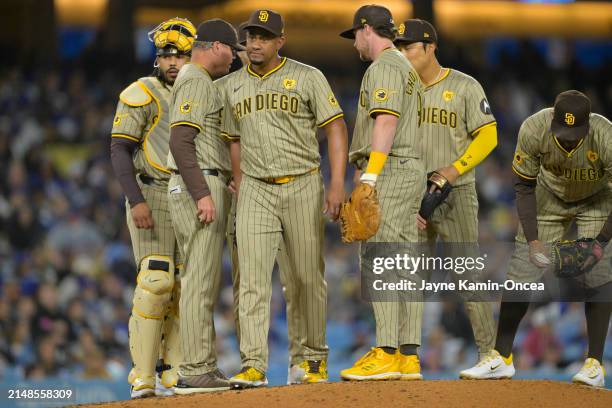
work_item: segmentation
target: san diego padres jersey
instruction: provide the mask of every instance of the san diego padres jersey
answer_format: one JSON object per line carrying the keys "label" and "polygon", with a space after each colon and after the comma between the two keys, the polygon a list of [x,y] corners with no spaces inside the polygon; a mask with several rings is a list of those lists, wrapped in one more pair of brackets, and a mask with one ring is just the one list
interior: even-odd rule
{"label": "san diego padres jersey", "polygon": [[421,84],[418,75],[408,60],[395,48],[390,48],[382,52],[379,58],[370,65],[366,71],[361,83],[359,104],[356,121],[349,153],[349,161],[355,163],[368,157],[371,151],[371,140],[376,114],[381,113],[387,113],[399,117],[395,138],[390,152],[391,156],[411,158],[420,158],[420,137],[418,133],[418,115],[420,100]]}
{"label": "san diego padres jersey", "polygon": [[344,115],[325,77],[318,69],[284,57],[276,68],[262,76],[253,71],[249,65],[222,78],[220,85],[225,87],[226,105],[227,112],[223,116],[223,133],[230,139],[240,139],[241,147],[241,171],[254,178],[280,177],[307,173],[320,165],[320,155],[316,133],[317,127],[322,127]]}
{"label": "san diego padres jersey", "polygon": [[[220,128],[222,104],[217,89],[207,71],[197,64],[188,63],[181,69],[173,87],[170,103],[170,126],[187,125],[197,128],[199,132],[195,139],[197,161],[201,169],[215,169],[225,171],[231,171],[228,145],[226,140],[222,137]],[[174,170],[178,169],[171,153],[168,154],[168,167]]]}
{"label": "san diego padres jersey", "polygon": [[[438,81],[424,88],[422,94],[422,104],[419,114],[419,124],[422,135],[422,157],[428,172],[450,165],[462,156],[471,142],[474,134],[482,128],[496,122],[482,87],[475,79],[468,75],[452,69],[447,69]],[[473,168],[459,177],[454,185],[470,184],[475,181],[475,172]]]}
{"label": "san diego padres jersey", "polygon": [[535,180],[564,202],[575,202],[589,197],[608,186],[612,176],[612,144],[609,139],[612,134],[612,125],[610,121],[601,115],[592,113],[590,117],[590,129],[588,134],[572,151],[566,151],[551,132],[550,126],[553,115],[553,108],[547,108],[531,116],[524,121],[520,129],[512,166],[513,170],[522,178]]}
{"label": "san diego padres jersey", "polygon": [[169,149],[169,112],[168,103],[171,91],[171,87],[163,83],[157,77],[143,77],[130,85],[121,93],[111,133],[112,137],[129,139],[140,144],[133,157],[135,169],[138,174],[142,174],[161,180],[169,180],[170,172],[166,166],[166,160]]}

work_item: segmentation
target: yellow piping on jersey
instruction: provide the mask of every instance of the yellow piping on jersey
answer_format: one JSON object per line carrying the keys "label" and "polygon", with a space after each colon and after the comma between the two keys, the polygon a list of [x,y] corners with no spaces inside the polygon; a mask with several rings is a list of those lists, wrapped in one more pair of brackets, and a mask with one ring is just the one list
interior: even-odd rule
{"label": "yellow piping on jersey", "polygon": [[193,127],[199,130],[199,132],[203,132],[203,131],[202,127],[194,123],[186,121],[183,121],[179,122],[171,123],[170,128],[181,125],[186,125],[192,127]]}
{"label": "yellow piping on jersey", "polygon": [[339,118],[344,116],[344,114],[342,113],[338,113],[340,114],[335,115],[321,123],[322,124],[316,125],[320,128],[325,126],[335,120]]}
{"label": "yellow piping on jersey", "polygon": [[140,142],[138,141],[140,140],[135,137],[129,135],[123,134],[113,133],[115,134],[111,134],[111,137],[114,138],[122,138],[130,140],[136,142]]}
{"label": "yellow piping on jersey", "polygon": [[287,58],[283,56],[281,63],[270,71],[265,74],[262,76],[258,74],[251,69],[251,64],[247,65],[247,72],[251,75],[261,80],[262,80],[269,76],[280,69],[285,65]]}
{"label": "yellow piping on jersey", "polygon": [[150,95],[157,105],[158,113],[156,116],[150,129],[148,130],[143,139],[143,149],[146,161],[153,167],[165,173],[170,174],[170,170],[163,166],[154,162],[150,157],[147,151],[147,142],[149,136],[157,125],[161,117],[162,113],[161,105],[158,99],[146,86],[146,85],[138,81],[149,95]]}
{"label": "yellow piping on jersey", "polygon": [[579,149],[582,145],[584,141],[584,138],[580,140],[580,141],[576,147],[570,151],[569,152],[561,145],[556,137],[556,136],[553,135],[553,138],[555,143],[559,149],[569,157]]}
{"label": "yellow piping on jersey", "polygon": [[399,118],[401,116],[400,113],[390,110],[385,109],[381,109],[377,108],[378,109],[373,109],[369,111],[369,114],[371,117],[373,113],[384,113],[391,114]]}
{"label": "yellow piping on jersey", "polygon": [[225,138],[230,141],[235,141],[240,140],[240,137],[237,135],[230,135],[229,133],[225,132],[220,132],[221,136]]}
{"label": "yellow piping on jersey", "polygon": [[451,71],[451,69],[450,68],[446,68],[446,72],[441,78],[437,80],[433,83],[426,86],[425,89],[428,89],[439,83],[445,79],[447,78]]}
{"label": "yellow piping on jersey", "polygon": [[517,170],[514,166],[511,166],[513,171],[519,176],[522,178],[529,180],[536,180],[537,178],[537,176],[535,177],[528,176],[523,174]]}

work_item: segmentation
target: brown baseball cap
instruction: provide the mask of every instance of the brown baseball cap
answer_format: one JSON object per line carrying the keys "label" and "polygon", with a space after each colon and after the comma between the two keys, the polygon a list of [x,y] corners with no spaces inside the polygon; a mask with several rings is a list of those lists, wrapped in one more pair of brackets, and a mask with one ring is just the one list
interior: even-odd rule
{"label": "brown baseball cap", "polygon": [[261,28],[278,37],[284,34],[284,22],[282,16],[273,10],[260,9],[254,11],[251,15],[243,28],[248,31],[251,28]]}
{"label": "brown baseball cap", "polygon": [[359,8],[355,13],[352,27],[340,33],[340,36],[344,38],[351,39],[355,39],[355,30],[363,28],[366,24],[376,28],[394,28],[394,22],[390,10],[383,6],[377,5],[366,5]]}
{"label": "brown baseball cap", "polygon": [[227,45],[238,51],[246,50],[243,46],[238,43],[238,38],[236,30],[231,24],[224,20],[216,18],[202,22],[197,28],[196,35],[196,41],[211,42],[217,41]]}
{"label": "brown baseball cap", "polygon": [[438,41],[437,33],[432,24],[425,20],[419,19],[410,19],[401,23],[398,27],[398,32],[396,37],[394,43],[413,43],[417,42],[432,43],[437,43]]}
{"label": "brown baseball cap", "polygon": [[556,97],[554,107],[554,113],[550,128],[555,137],[561,140],[570,141],[576,141],[586,136],[589,131],[589,122],[591,110],[591,103],[588,97],[584,94],[576,90],[569,90],[561,93]]}

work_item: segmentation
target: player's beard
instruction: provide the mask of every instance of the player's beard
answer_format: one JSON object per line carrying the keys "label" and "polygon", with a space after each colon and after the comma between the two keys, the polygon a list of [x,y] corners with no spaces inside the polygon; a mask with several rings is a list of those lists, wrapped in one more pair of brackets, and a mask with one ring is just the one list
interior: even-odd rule
{"label": "player's beard", "polygon": [[172,70],[172,72],[176,72],[177,75],[179,71],[175,68],[171,68],[164,72],[160,69],[160,74],[159,76],[161,80],[167,84],[172,86],[174,84],[176,77],[172,77],[168,75],[168,72]]}

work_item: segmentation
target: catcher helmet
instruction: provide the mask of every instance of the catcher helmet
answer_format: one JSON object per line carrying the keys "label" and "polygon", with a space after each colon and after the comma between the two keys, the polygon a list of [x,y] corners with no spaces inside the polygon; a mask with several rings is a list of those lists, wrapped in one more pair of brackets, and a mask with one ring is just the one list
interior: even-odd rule
{"label": "catcher helmet", "polygon": [[196,28],[190,21],[184,18],[175,17],[161,23],[148,33],[149,40],[153,42],[157,50],[157,55],[178,54],[185,54],[189,55],[196,35]]}

